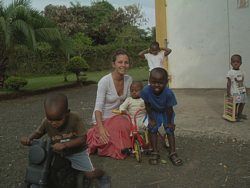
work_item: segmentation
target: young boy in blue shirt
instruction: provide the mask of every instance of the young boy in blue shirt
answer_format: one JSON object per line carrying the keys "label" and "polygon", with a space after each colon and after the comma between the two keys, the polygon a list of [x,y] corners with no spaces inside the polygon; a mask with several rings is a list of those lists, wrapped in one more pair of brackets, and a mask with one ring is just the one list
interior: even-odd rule
{"label": "young boy in blue shirt", "polygon": [[141,91],[140,96],[144,100],[148,117],[149,126],[148,124],[150,141],[152,146],[153,151],[152,153],[152,157],[149,162],[152,164],[157,164],[160,157],[158,153],[157,142],[157,136],[158,130],[163,123],[164,128],[166,132],[169,143],[170,149],[169,158],[174,165],[178,166],[182,165],[182,160],[178,156],[176,152],[174,131],[175,129],[174,118],[175,114],[173,108],[177,103],[175,96],[172,90],[166,87],[168,80],[168,74],[166,70],[162,68],[158,67],[151,70],[149,78],[149,85],[145,86],[143,90]]}

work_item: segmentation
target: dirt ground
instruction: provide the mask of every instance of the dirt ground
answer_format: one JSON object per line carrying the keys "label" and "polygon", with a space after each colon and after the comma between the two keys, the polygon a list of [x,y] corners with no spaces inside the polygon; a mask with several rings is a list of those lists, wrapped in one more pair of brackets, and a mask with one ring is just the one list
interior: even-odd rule
{"label": "dirt ground", "polygon": [[[148,164],[148,156],[143,155],[142,163],[137,163],[133,157],[130,157],[125,160],[116,160],[105,157],[91,156],[95,166],[102,168],[112,177],[112,188],[134,188],[151,187],[149,188],[182,187],[202,188],[211,187],[235,187],[246,188],[250,187],[250,127],[249,120],[237,123],[231,123],[222,119],[223,103],[223,90],[174,90],[178,101],[178,105],[175,109],[176,113],[176,130],[177,152],[184,162],[183,166],[179,167],[173,166],[168,159],[167,151],[161,147],[161,159],[167,160],[167,163],[154,166]],[[0,188],[14,188],[22,186],[27,162],[27,148],[19,144],[20,136],[27,135],[38,126],[43,116],[43,109],[42,105],[45,94],[29,97],[25,97],[13,100],[3,101],[0,102],[0,157],[1,164],[0,169]],[[69,98],[69,104],[71,109],[78,112],[82,115],[89,127],[95,98],[96,89],[96,85],[90,85],[80,88],[73,88],[59,91],[66,94]],[[248,103],[245,109],[245,113],[250,117],[250,106]]]}

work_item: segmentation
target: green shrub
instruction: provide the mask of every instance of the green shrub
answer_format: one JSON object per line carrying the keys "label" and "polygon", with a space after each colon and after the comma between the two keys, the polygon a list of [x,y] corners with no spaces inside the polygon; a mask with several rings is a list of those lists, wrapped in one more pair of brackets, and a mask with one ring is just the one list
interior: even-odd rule
{"label": "green shrub", "polygon": [[26,85],[27,85],[28,81],[25,79],[20,77],[10,76],[5,82],[5,87],[8,88],[16,90],[18,90]]}
{"label": "green shrub", "polygon": [[[7,72],[11,75],[15,74],[24,75],[37,74],[41,75],[56,74],[61,74],[65,72],[66,65],[65,58],[61,53],[52,48],[46,43],[39,43],[37,51],[31,51],[23,46],[19,46],[15,51],[8,65]],[[147,65],[146,61],[139,58],[138,53],[144,49],[148,48],[150,42],[124,43],[114,42],[104,45],[99,45],[93,46],[89,44],[85,46],[81,49],[80,47],[74,54],[70,54],[71,57],[80,54],[89,65],[88,71],[99,71],[107,69],[111,69],[111,57],[114,51],[120,48],[126,49],[129,54],[130,60],[134,67],[138,67],[142,66]]]}
{"label": "green shrub", "polygon": [[125,49],[128,53],[130,58],[130,63],[131,63],[133,67],[138,67],[147,65],[146,61],[141,59],[138,55],[138,53],[144,49],[148,48],[149,44],[148,43],[132,44],[124,44],[122,45],[118,43],[112,43],[105,45],[91,46],[83,52],[83,55],[86,60],[90,66],[89,70],[92,71],[99,71],[107,69],[111,69],[111,58],[114,51],[121,48]]}
{"label": "green shrub", "polygon": [[80,81],[79,78],[81,72],[86,71],[89,69],[89,65],[86,63],[85,59],[79,56],[76,56],[72,58],[69,61],[69,62],[66,67],[67,71],[69,71],[76,74],[76,77],[78,82]]}

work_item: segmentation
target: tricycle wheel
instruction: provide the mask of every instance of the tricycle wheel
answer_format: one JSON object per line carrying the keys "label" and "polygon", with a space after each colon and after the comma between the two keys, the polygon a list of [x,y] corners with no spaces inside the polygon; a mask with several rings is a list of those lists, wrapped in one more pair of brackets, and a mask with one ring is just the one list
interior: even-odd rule
{"label": "tricycle wheel", "polygon": [[138,141],[136,140],[134,144],[134,152],[136,160],[140,163],[142,160],[142,155],[140,145]]}

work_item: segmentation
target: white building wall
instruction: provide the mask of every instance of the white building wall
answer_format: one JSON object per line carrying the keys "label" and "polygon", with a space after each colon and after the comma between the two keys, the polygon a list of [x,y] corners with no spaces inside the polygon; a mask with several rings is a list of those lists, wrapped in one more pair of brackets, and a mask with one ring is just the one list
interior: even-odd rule
{"label": "white building wall", "polygon": [[[169,71],[172,76],[172,88],[226,88],[226,74],[229,68],[229,62],[230,54],[237,53],[242,54],[243,62],[242,68],[250,74],[250,7],[239,9],[237,7],[237,0],[168,0],[167,13],[168,45],[173,51],[169,57]],[[246,81],[247,85],[250,86],[250,76],[247,76]]]}
{"label": "white building wall", "polygon": [[[247,73],[246,78],[246,84],[249,89],[250,87],[250,5],[246,8],[237,9],[236,2],[238,1],[234,0],[229,0],[229,17],[230,23],[229,21],[230,35],[230,50],[231,54],[239,53],[242,57],[242,64],[241,69],[242,69]],[[250,1],[248,0],[248,4]]]}

